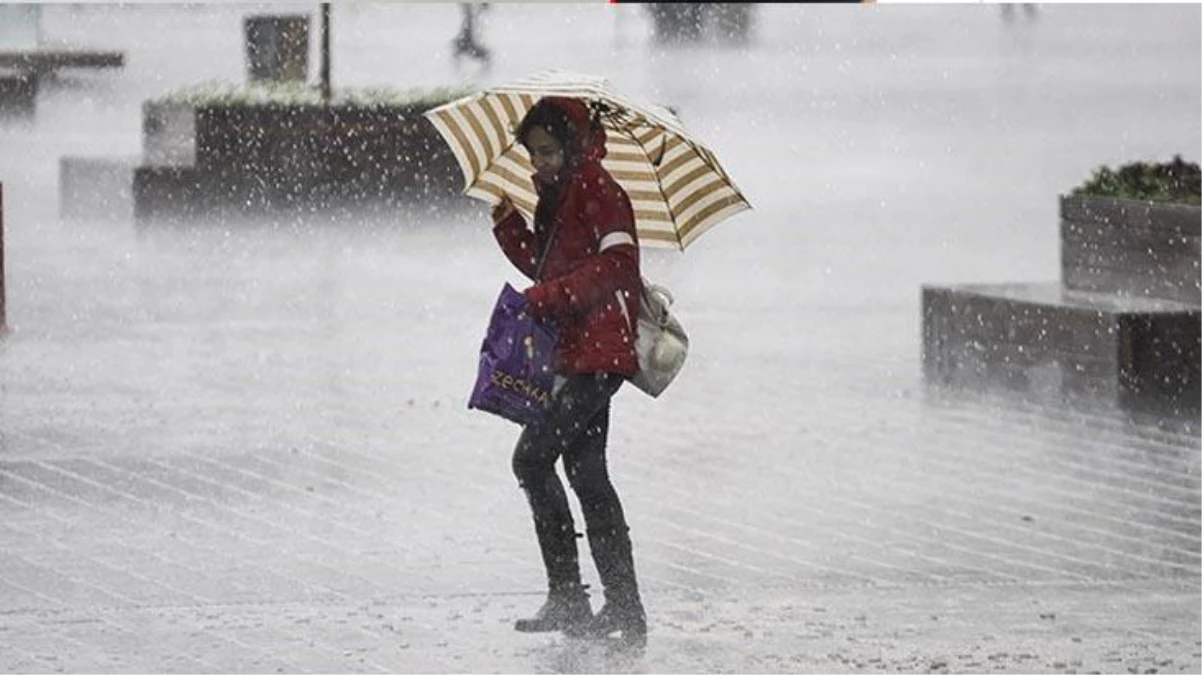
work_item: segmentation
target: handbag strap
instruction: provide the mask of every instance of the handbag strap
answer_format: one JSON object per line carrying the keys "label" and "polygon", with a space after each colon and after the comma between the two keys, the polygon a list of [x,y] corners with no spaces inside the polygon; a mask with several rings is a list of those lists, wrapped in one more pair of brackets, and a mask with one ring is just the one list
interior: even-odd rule
{"label": "handbag strap", "polygon": [[[542,273],[551,248],[559,228],[558,218],[552,226],[549,238],[544,246],[542,253],[538,262],[534,278],[535,283],[542,283]],[[534,328],[534,321],[530,321],[530,332],[526,339],[532,344]],[[534,363],[530,363],[531,369]]]}
{"label": "handbag strap", "polygon": [[557,217],[554,222],[548,239],[544,246],[536,267],[534,279],[537,284],[543,282],[542,274],[546,261],[549,256],[550,251],[559,229],[559,221]]}

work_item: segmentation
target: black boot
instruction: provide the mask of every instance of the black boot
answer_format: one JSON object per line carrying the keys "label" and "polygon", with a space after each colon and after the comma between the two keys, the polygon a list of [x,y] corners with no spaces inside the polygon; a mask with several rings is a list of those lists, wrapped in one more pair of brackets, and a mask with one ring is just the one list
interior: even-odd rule
{"label": "black boot", "polygon": [[[581,582],[576,541],[578,536],[560,486],[559,493],[561,501],[552,500],[553,507],[541,504],[527,491],[534,514],[535,529],[547,576],[549,590],[547,600],[533,617],[517,620],[515,630],[522,632],[542,632],[563,631],[570,635],[578,635],[593,617],[585,586]],[[557,482],[547,490],[554,496]]]}
{"label": "black boot", "polygon": [[622,646],[640,648],[645,647],[647,631],[646,615],[640,598],[634,569],[631,542],[626,527],[588,531],[591,551],[604,587],[605,605],[589,624],[586,633],[592,637],[606,639],[615,634],[619,634],[618,642]]}
{"label": "black boot", "polygon": [[645,612],[639,599],[636,595],[623,598],[607,598],[604,606],[592,620],[585,631],[588,636],[600,639],[615,639],[620,646],[641,649],[646,646],[647,629]]}
{"label": "black boot", "polygon": [[548,594],[546,601],[533,617],[516,620],[515,629],[520,632],[548,632],[561,631],[570,636],[581,636],[590,624],[593,616],[586,587],[579,585],[552,589]]}

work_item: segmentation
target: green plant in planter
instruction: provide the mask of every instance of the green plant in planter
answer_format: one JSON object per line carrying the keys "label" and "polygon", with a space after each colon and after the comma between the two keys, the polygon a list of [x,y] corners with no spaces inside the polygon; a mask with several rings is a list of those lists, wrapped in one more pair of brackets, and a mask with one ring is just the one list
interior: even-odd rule
{"label": "green plant in planter", "polygon": [[1104,165],[1094,171],[1090,180],[1072,190],[1071,194],[1076,195],[1111,197],[1143,201],[1171,202],[1198,205],[1202,202],[1202,174],[1197,163],[1186,162],[1177,154],[1171,162],[1153,164],[1142,162],[1136,162],[1124,165],[1116,170]]}
{"label": "green plant in planter", "polygon": [[[197,107],[209,105],[238,106],[323,106],[320,92],[312,86],[298,82],[269,82],[241,85],[215,80],[210,80],[165,94],[151,102],[162,104],[176,104]],[[368,108],[385,106],[392,107],[433,107],[473,93],[470,88],[456,87],[414,88],[405,90],[388,87],[334,89],[331,106]]]}

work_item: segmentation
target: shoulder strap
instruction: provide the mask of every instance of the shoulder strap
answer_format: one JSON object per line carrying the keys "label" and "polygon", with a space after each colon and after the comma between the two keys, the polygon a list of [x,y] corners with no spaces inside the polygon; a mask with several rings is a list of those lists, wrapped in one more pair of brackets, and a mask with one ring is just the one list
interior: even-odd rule
{"label": "shoulder strap", "polygon": [[538,261],[534,278],[536,283],[542,283],[542,274],[544,267],[552,246],[557,235],[560,223],[558,218],[556,218],[547,241],[545,245]]}

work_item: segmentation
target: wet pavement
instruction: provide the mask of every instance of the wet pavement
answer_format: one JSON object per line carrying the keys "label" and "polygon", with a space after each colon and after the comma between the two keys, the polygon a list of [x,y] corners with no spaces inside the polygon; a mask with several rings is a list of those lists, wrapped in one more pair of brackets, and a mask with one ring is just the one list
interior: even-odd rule
{"label": "wet pavement", "polygon": [[[1027,27],[1004,24],[992,6],[893,8],[852,19],[845,8],[763,8],[760,42],[750,50],[649,53],[639,16],[627,17],[623,47],[604,7],[493,7],[484,41],[504,56],[490,78],[514,77],[536,67],[538,53],[505,30],[531,24],[549,45],[580,39],[577,70],[620,74],[633,93],[675,100],[700,137],[711,138],[757,209],[709,231],[688,253],[646,252],[645,272],[673,290],[694,351],[678,382],[658,401],[626,388],[615,399],[609,461],[629,518],[651,631],[644,655],[613,653],[594,643],[514,633],[511,622],[539,605],[544,581],[526,506],[508,466],[518,427],[465,408],[488,311],[503,281],[520,282],[493,244],[482,208],[412,210],[354,220],[313,217],[175,226],[58,221],[55,173],[60,154],[137,152],[138,104],[151,92],[219,74],[240,78],[237,25],[246,8],[96,8],[47,12],[49,34],[122,45],[119,28],[138,36],[124,74],[66,79],[48,88],[33,126],[0,128],[0,178],[5,184],[9,333],[0,344],[0,666],[5,672],[1197,672],[1202,669],[1199,436],[1084,411],[925,391],[920,375],[919,284],[1048,280],[1056,277],[1055,198],[1101,162],[1199,148],[1199,63],[1199,7],[1048,7]],[[448,74],[457,7],[361,5],[342,12],[345,78],[408,85]],[[703,86],[711,72],[731,76],[743,109]],[[447,66],[405,74],[394,63],[410,49]],[[210,37],[198,56],[169,50],[169,43]],[[162,19],[192,20],[185,29],[151,30]],[[1106,112],[1079,118],[1074,101]],[[943,30],[918,41],[936,19]]]}

